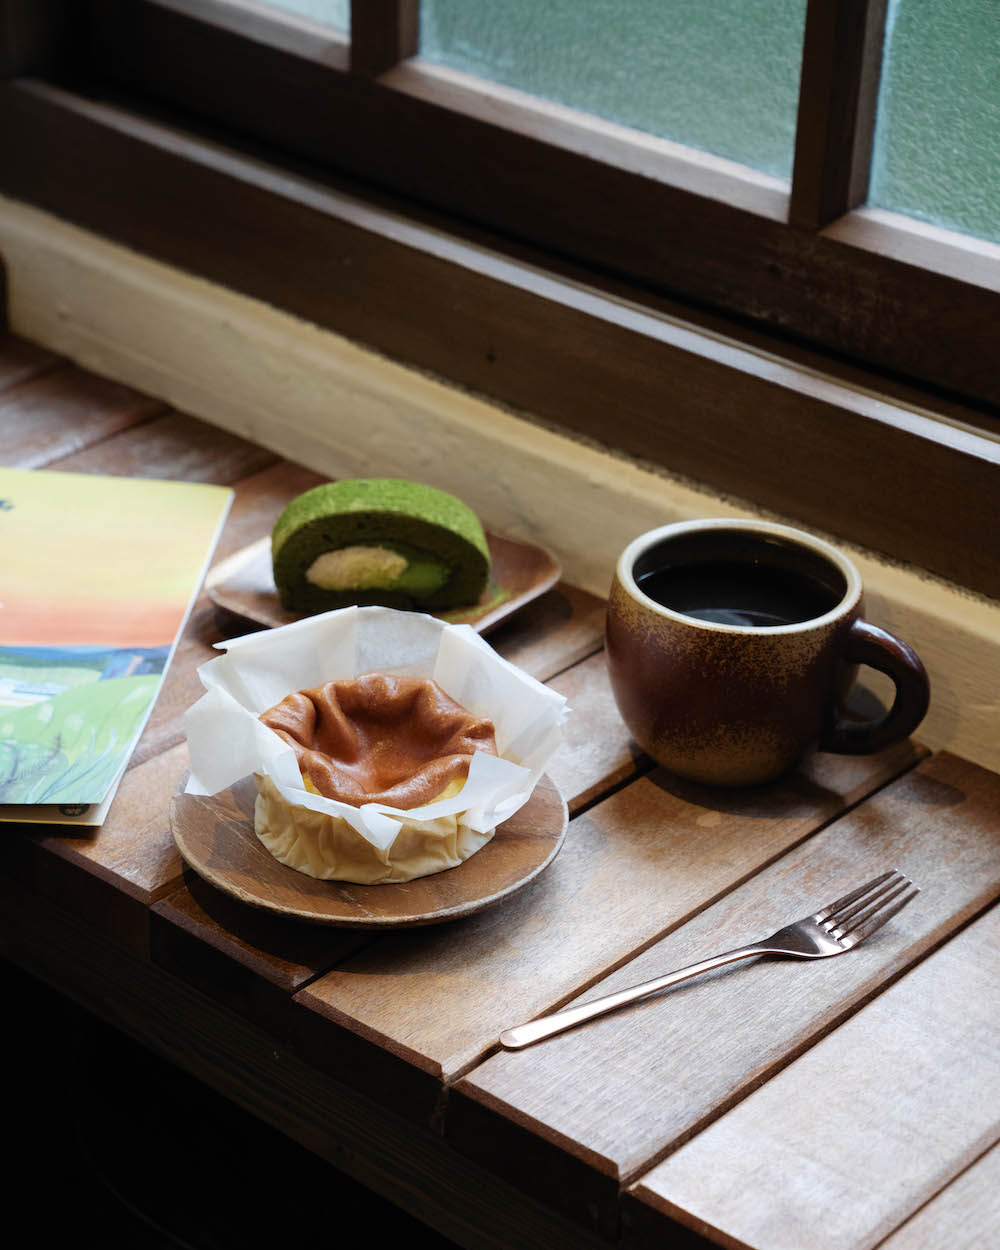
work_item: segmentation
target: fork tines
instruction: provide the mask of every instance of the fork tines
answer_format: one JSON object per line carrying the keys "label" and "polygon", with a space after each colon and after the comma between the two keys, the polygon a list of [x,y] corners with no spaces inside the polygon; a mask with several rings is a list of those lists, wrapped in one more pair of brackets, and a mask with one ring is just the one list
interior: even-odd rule
{"label": "fork tines", "polygon": [[910,880],[896,869],[878,877],[834,902],[814,916],[835,939],[851,938],[859,941],[873,933],[895,915],[921,891]]}

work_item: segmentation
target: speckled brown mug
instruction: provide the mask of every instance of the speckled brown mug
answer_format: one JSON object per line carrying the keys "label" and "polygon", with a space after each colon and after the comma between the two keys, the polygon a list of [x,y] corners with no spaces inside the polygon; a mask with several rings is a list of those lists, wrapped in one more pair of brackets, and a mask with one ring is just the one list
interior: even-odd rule
{"label": "speckled brown mug", "polygon": [[[731,787],[767,781],[781,774],[811,748],[847,754],[872,753],[911,734],[928,707],[929,689],[925,669],[911,647],[863,619],[862,579],[852,562],[830,544],[793,528],[756,520],[704,519],[665,526],[637,537],[621,555],[611,590],[606,627],[607,658],[612,687],[621,715],[638,744],[659,763],[681,777]],[[862,723],[845,718],[840,709],[860,663],[887,673],[895,685],[894,703],[881,719]]]}

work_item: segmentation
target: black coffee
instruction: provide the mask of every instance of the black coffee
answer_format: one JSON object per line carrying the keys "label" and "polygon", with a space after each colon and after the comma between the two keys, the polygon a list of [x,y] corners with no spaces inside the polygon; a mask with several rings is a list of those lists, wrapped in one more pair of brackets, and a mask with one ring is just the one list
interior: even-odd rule
{"label": "black coffee", "polygon": [[769,627],[801,623],[824,615],[839,603],[843,591],[810,575],[805,569],[794,569],[757,561],[718,559],[696,563],[662,566],[636,571],[636,583],[644,593],[659,604],[682,614],[713,623],[742,626]]}

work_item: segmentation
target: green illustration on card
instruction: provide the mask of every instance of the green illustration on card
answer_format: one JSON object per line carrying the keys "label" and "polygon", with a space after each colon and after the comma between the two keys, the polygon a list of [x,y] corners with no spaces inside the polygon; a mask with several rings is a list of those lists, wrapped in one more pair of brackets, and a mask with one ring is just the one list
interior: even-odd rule
{"label": "green illustration on card", "polygon": [[19,708],[5,708],[0,715],[0,803],[33,803],[96,802],[105,793],[124,761],[125,753],[145,718],[160,682],[159,673],[82,684],[50,698]]}

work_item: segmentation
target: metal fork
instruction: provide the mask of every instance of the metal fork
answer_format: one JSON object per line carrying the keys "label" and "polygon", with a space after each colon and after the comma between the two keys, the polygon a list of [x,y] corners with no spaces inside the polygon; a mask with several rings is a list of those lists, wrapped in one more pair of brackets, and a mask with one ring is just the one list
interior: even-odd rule
{"label": "metal fork", "polygon": [[592,1001],[569,1008],[501,1032],[499,1041],[506,1049],[518,1049],[725,964],[759,955],[770,954],[809,959],[830,957],[850,950],[875,932],[912,900],[920,891],[906,876],[895,870],[878,877],[813,914],[782,928],[761,942],[731,950],[654,979]]}

